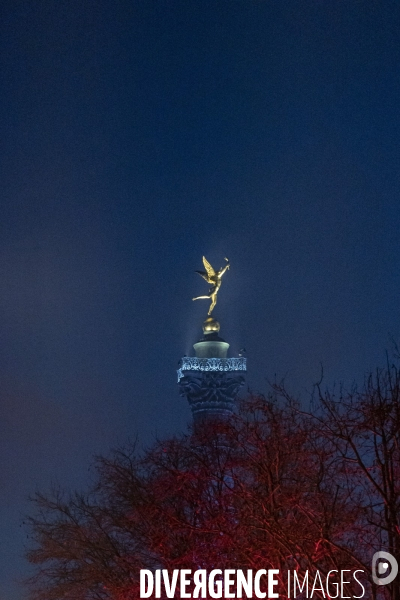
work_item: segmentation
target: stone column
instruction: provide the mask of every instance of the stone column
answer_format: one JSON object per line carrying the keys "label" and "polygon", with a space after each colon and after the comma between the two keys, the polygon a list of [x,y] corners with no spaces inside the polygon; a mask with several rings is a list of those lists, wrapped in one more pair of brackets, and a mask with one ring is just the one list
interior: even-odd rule
{"label": "stone column", "polygon": [[178,372],[178,380],[180,395],[186,397],[191,407],[195,426],[205,420],[227,420],[233,412],[236,398],[240,389],[244,384],[244,374],[246,370],[246,359],[240,356],[236,358],[227,358],[229,344],[219,336],[220,324],[210,316],[203,324],[203,338],[194,344],[195,357],[183,357]]}

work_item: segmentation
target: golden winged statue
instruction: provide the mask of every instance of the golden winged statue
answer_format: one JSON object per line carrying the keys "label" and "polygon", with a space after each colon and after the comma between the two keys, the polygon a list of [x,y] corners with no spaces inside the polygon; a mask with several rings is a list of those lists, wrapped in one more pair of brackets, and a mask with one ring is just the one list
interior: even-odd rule
{"label": "golden winged statue", "polygon": [[217,302],[217,294],[221,286],[222,281],[222,277],[226,271],[231,267],[227,258],[225,258],[228,264],[222,268],[217,272],[213,268],[203,255],[203,263],[206,271],[196,271],[199,275],[205,279],[208,283],[212,285],[209,291],[209,295],[200,296],[192,299],[194,300],[203,299],[211,299],[211,304],[208,313],[209,317]]}

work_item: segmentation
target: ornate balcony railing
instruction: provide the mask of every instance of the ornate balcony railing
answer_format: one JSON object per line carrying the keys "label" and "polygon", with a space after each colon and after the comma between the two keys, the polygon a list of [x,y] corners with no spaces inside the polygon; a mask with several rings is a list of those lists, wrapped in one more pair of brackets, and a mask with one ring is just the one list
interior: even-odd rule
{"label": "ornate balcony railing", "polygon": [[245,371],[247,370],[246,363],[246,358],[242,357],[232,358],[206,358],[188,357],[186,356],[181,359],[181,364],[180,368],[177,372],[179,384],[180,379],[185,376],[185,371],[220,372],[230,372]]}

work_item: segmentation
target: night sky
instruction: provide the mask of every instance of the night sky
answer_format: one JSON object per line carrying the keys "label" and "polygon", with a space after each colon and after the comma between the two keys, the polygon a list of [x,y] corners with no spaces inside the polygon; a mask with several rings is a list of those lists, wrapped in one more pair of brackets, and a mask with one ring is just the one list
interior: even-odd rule
{"label": "night sky", "polygon": [[306,398],[324,365],[325,382],[361,382],[367,370],[385,362],[385,350],[400,338],[400,216],[399,209],[400,3],[395,0],[3,0],[0,17],[1,79],[0,112],[1,149],[0,324],[0,486],[0,600],[19,600],[24,594],[17,581],[29,572],[23,556],[27,536],[21,520],[30,507],[26,497],[57,482],[68,489],[84,489],[93,476],[92,457],[138,436],[144,446],[157,437],[184,431],[191,416],[185,400],[179,397],[176,382],[177,362],[199,337],[209,303],[190,299],[207,291],[207,284],[193,272],[202,268],[202,254],[218,269],[229,256],[232,269],[225,274],[215,313],[234,356],[245,345],[249,364],[248,385],[255,391],[268,392],[268,381],[285,376],[289,388]]}

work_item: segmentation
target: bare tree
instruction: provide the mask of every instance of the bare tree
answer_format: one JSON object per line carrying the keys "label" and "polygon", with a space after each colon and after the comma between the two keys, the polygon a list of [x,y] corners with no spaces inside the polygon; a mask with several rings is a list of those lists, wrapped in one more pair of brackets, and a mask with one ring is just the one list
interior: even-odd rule
{"label": "bare tree", "polygon": [[[355,557],[369,570],[371,558],[374,552],[383,549],[387,550],[400,560],[400,531],[399,527],[400,491],[400,450],[399,446],[400,434],[400,371],[395,365],[389,366],[384,369],[379,369],[367,377],[362,388],[346,391],[342,388],[337,396],[331,392],[322,393],[318,388],[318,399],[313,411],[308,416],[316,432],[315,436],[323,446],[333,448],[337,467],[336,483],[339,489],[347,491],[349,505],[353,505],[354,521],[348,540],[343,539]],[[395,580],[389,587],[379,590],[394,600],[400,600],[400,583]]]}
{"label": "bare tree", "polygon": [[[363,569],[369,574],[372,552],[383,545],[397,555],[398,472],[398,419],[396,403],[398,380],[380,371],[376,379],[370,378],[364,391],[335,399],[332,395],[319,393],[315,411],[307,413],[278,385],[273,397],[249,397],[229,422],[208,422],[202,429],[174,439],[159,442],[142,456],[138,456],[134,448],[117,451],[111,457],[97,459],[97,483],[87,496],[77,494],[67,497],[58,492],[35,497],[36,514],[30,518],[32,545],[28,558],[38,568],[30,583],[33,600],[139,599],[138,582],[140,569],[260,568],[279,568],[282,574],[288,569],[326,576],[334,569]],[[282,577],[279,593],[285,598],[286,587]],[[367,593],[373,597],[377,590],[371,585]],[[314,596],[325,597],[320,590]]]}

